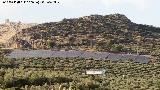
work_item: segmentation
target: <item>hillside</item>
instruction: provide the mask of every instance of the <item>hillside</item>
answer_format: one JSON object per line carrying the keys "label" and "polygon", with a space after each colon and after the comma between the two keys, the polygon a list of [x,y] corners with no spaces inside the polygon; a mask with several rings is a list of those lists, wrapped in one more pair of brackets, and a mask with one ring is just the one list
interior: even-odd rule
{"label": "hillside", "polygon": [[150,54],[155,55],[159,55],[160,49],[160,28],[147,25],[138,24],[134,23],[130,20],[124,15],[120,14],[113,14],[109,15],[104,15],[106,16],[98,15],[84,16],[84,17],[69,19],[63,19],[63,20],[59,22],[55,22],[45,23],[34,26],[30,28],[24,29],[13,37],[7,45],[7,46],[16,48],[20,48],[25,49],[23,48],[38,49],[43,49],[64,50],[82,50],[101,51],[120,52],[131,53]]}
{"label": "hillside", "polygon": [[9,39],[10,39],[14,36],[19,32],[21,32],[22,29],[28,28],[33,26],[36,24],[27,24],[19,22],[10,22],[9,19],[6,19],[5,23],[4,24],[0,24],[0,44],[3,44],[7,43]]}

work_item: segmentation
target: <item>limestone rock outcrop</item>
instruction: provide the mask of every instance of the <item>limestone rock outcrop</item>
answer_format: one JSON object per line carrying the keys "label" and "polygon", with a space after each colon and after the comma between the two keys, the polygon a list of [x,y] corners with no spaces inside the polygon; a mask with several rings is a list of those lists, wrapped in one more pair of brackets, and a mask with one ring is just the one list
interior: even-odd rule
{"label": "limestone rock outcrop", "polygon": [[19,21],[20,22],[10,22],[9,19],[6,19],[4,24],[0,24],[0,44],[5,44],[9,42],[9,40],[19,32],[21,32],[23,28],[24,29],[29,28],[37,24],[30,23],[26,24],[28,23],[23,23]]}

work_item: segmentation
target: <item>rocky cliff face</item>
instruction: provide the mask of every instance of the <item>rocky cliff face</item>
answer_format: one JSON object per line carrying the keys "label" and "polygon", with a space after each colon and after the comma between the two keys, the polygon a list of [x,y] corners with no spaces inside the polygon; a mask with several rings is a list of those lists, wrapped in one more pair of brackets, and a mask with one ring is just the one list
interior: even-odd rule
{"label": "rocky cliff face", "polygon": [[[115,51],[132,52],[136,52],[136,48],[138,45],[139,49],[139,52],[142,52],[149,53],[149,50],[156,48],[160,45],[159,40],[160,42],[160,28],[154,27],[153,26],[137,24],[130,21],[125,15],[119,14],[113,14],[109,15],[104,15],[106,16],[98,15],[94,15],[71,19],[63,19],[63,20],[59,22],[55,22],[45,23],[34,26],[30,28],[24,29],[17,34],[13,37],[12,36],[12,41],[19,45],[17,48],[48,49],[62,49],[69,50],[73,49],[80,50],[85,50],[106,51]],[[9,44],[12,45],[12,43]]]}
{"label": "rocky cliff face", "polygon": [[17,34],[17,33],[22,31],[22,29],[29,28],[37,24],[27,24],[19,22],[10,22],[9,19],[6,19],[4,24],[0,24],[0,44],[2,45],[3,43],[3,45],[9,42],[11,38]]}

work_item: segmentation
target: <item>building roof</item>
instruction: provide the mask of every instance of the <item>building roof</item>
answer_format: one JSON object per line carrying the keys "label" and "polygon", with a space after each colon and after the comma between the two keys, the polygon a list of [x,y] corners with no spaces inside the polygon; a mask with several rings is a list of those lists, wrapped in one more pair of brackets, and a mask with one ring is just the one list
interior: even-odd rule
{"label": "building roof", "polygon": [[104,75],[106,71],[107,70],[86,70],[86,74],[91,75]]}

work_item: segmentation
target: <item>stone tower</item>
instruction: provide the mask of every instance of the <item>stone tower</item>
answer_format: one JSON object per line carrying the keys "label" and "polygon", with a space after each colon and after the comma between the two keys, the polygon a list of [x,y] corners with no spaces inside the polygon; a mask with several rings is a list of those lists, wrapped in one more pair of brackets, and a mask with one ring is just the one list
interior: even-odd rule
{"label": "stone tower", "polygon": [[5,22],[6,25],[10,25],[10,23],[9,19],[6,19]]}

